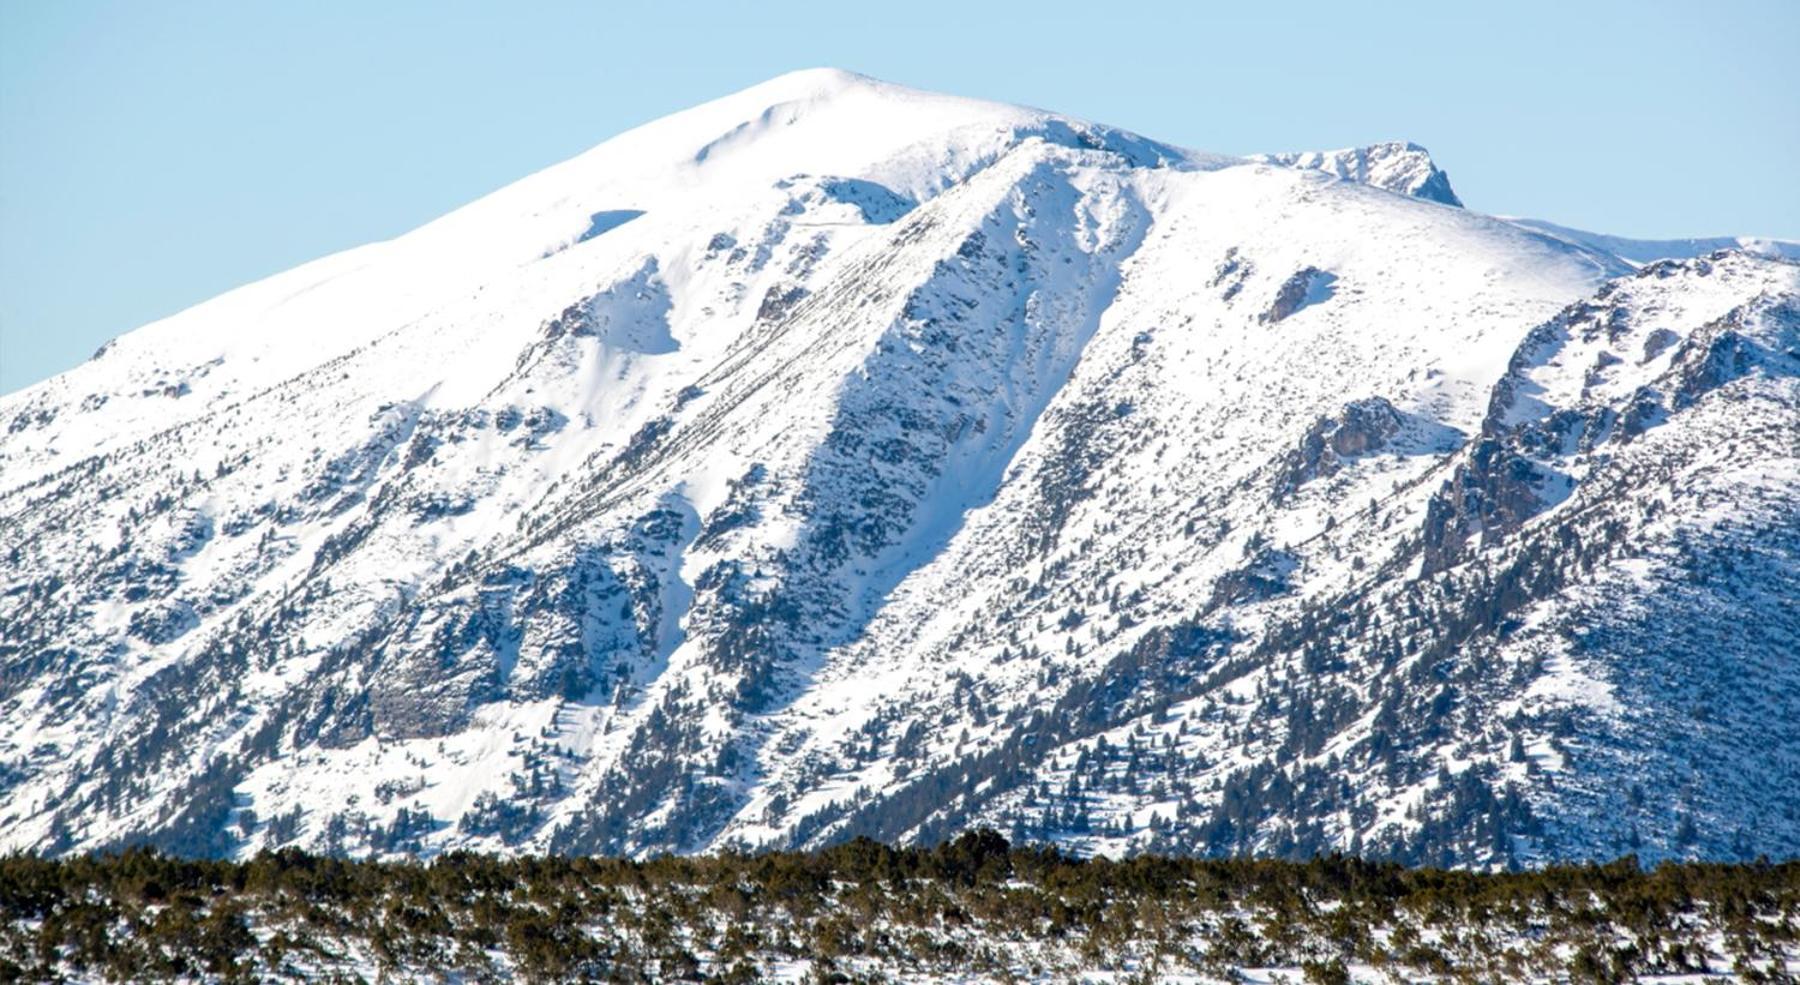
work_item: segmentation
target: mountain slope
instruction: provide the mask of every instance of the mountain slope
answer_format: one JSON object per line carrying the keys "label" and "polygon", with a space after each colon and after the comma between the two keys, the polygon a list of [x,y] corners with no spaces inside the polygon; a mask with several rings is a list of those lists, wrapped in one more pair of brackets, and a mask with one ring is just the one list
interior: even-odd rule
{"label": "mountain slope", "polygon": [[352,853],[432,852],[452,846],[633,852],[815,843],[860,834],[930,840],[976,820],[1082,851],[1308,852],[1334,846],[1475,865],[1639,849],[1651,855],[1796,850],[1800,820],[1756,791],[1795,776],[1795,542],[1798,268],[1739,252],[1652,265],[1448,205],[1408,144],[1405,182],[1298,158],[1243,161],[1184,151],[1083,121],[817,71],[792,74],[636,130],[397,239],[297,268],[121,338],[80,369],[0,400],[0,545],[10,562],[0,596],[0,840],[61,852],[139,840],[210,854],[292,843]]}

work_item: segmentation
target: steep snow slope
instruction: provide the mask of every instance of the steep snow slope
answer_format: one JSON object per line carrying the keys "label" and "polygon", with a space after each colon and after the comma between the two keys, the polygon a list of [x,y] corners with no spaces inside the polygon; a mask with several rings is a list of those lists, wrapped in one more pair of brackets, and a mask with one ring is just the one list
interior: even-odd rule
{"label": "steep snow slope", "polygon": [[429,852],[455,845],[643,852],[812,842],[858,834],[929,839],[977,819],[1080,850],[1309,851],[1333,845],[1475,864],[1642,847],[1647,853],[1795,850],[1800,823],[1756,788],[1796,778],[1795,691],[1795,266],[1739,252],[1643,268],[1603,248],[1461,210],[1422,151],[1241,161],[1192,153],[1082,121],[817,71],[783,77],[626,134],[393,241],[317,261],[120,338],[84,367],[0,401],[0,486],[0,844],[63,851],[140,840],[211,853],[296,843],[354,853]]}

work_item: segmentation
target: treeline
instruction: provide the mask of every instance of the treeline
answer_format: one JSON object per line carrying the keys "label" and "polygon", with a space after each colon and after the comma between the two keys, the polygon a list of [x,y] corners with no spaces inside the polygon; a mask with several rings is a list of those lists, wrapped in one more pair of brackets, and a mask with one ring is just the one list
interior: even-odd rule
{"label": "treeline", "polygon": [[1306,983],[1344,983],[1374,973],[1387,980],[1625,982],[1648,974],[1727,975],[1743,981],[1787,981],[1800,955],[1800,863],[1667,863],[1645,871],[1634,860],[1488,875],[1327,856],[1303,862],[1162,857],[1081,860],[978,830],[931,848],[896,848],[861,839],[817,851],[632,860],[584,857],[501,857],[455,852],[424,862],[357,861],[284,850],[241,862],[181,859],[146,850],[55,860],[17,854],[0,859],[0,981],[256,981],[301,977],[326,981],[465,980],[746,982],[799,973],[821,982],[915,981],[950,972],[998,981],[1069,981],[1094,972],[1124,973],[1144,982],[1175,974],[1234,980],[1244,968],[1284,968]]}

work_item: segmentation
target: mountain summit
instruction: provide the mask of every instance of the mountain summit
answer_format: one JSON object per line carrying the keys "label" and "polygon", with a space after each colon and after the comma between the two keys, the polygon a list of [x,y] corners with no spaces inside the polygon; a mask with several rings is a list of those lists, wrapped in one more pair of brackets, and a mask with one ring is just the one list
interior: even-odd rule
{"label": "mountain summit", "polygon": [[1284,166],[1314,170],[1391,191],[1460,208],[1463,204],[1451,188],[1447,173],[1439,169],[1424,148],[1409,142],[1386,142],[1363,147],[1333,151],[1258,155],[1257,160]]}
{"label": "mountain summit", "polygon": [[139,842],[217,855],[291,844],[350,854],[432,853],[455,847],[635,853],[817,844],[861,835],[927,842],[976,823],[1078,852],[1367,853],[1477,867],[1638,851],[1647,857],[1800,852],[1800,818],[1769,790],[1800,787],[1800,447],[1800,266],[1743,250],[1656,259],[1603,237],[1560,235],[1460,208],[1441,170],[1412,145],[1246,159],[1193,152],[1053,113],[919,92],[840,71],[794,73],[631,131],[394,240],[323,258],[120,337],[79,368],[0,401],[0,847],[68,852]]}

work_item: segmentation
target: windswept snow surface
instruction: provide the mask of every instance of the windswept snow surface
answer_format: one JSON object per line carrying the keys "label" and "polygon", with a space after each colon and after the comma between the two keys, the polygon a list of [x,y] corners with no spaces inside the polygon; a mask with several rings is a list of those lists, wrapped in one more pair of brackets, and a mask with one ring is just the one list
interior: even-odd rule
{"label": "windswept snow surface", "polygon": [[0,847],[65,852],[138,841],[215,854],[292,844],[364,855],[448,849],[657,851],[809,844],[856,835],[929,840],[975,822],[1083,852],[1358,850],[1476,866],[1636,849],[1648,855],[1800,852],[1796,802],[1767,792],[1800,788],[1798,629],[1800,269],[1766,252],[1731,251],[1651,264],[1608,240],[1470,213],[1415,146],[1246,160],[1199,154],[1056,114],[913,91],[836,70],[797,72],[627,133],[394,240],[321,259],[118,338],[83,367],[0,400]]}
{"label": "windswept snow surface", "polygon": [[1570,243],[1610,253],[1637,266],[1658,260],[1696,257],[1722,250],[1740,250],[1759,255],[1800,261],[1800,242],[1749,236],[1726,236],[1663,240],[1641,240],[1589,232],[1534,219],[1516,218],[1508,220],[1522,227],[1539,231]]}

